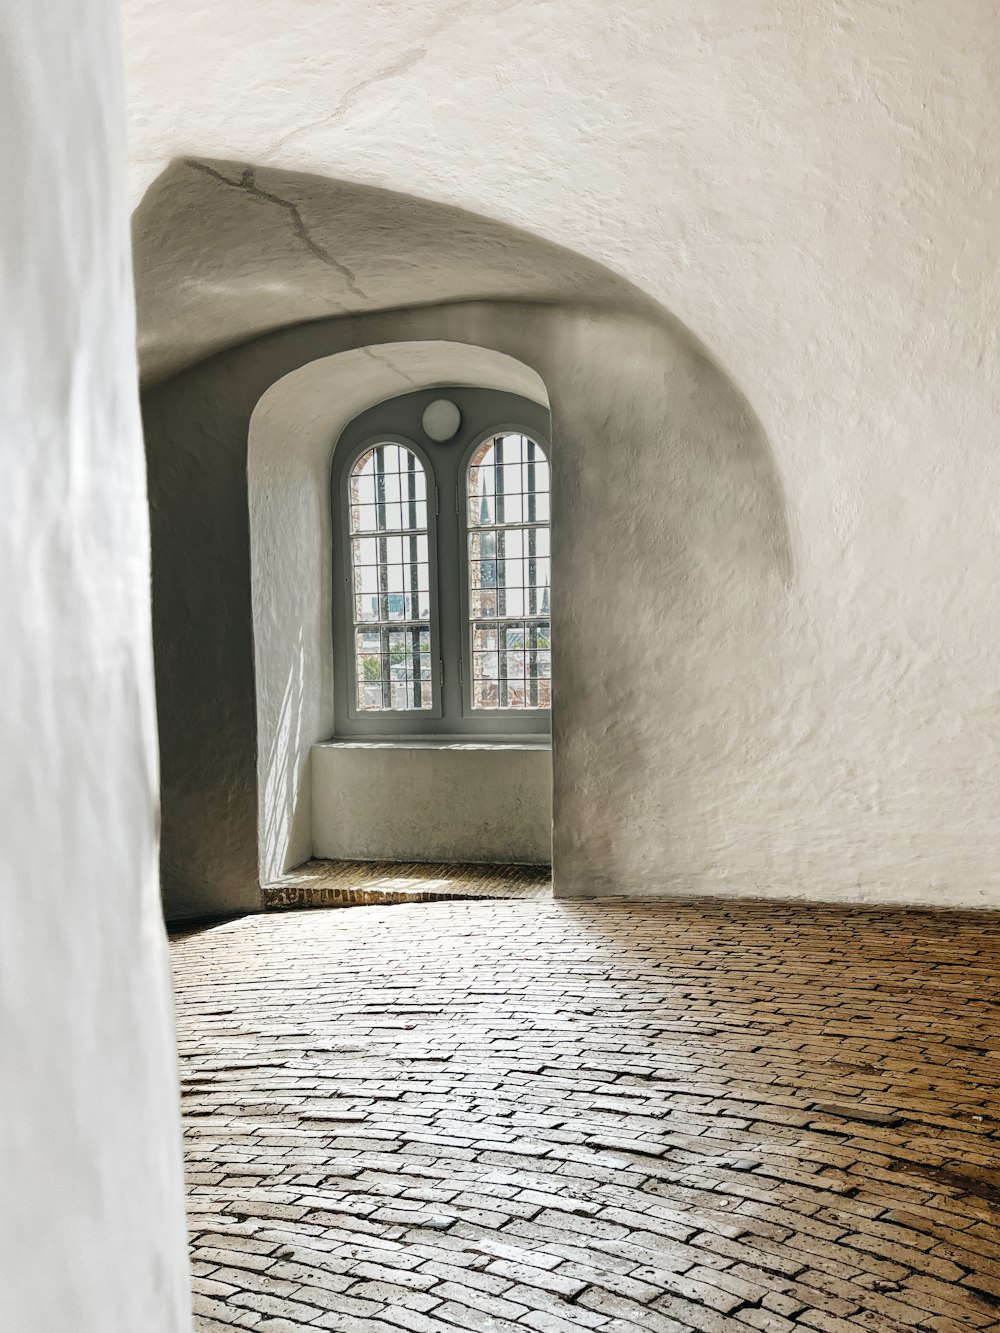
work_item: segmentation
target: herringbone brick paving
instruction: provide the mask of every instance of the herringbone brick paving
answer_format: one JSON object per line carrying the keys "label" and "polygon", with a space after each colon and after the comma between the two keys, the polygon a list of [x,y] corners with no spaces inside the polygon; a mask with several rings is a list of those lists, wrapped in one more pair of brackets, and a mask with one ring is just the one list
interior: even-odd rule
{"label": "herringbone brick paving", "polygon": [[176,938],[173,944],[184,1099],[197,1330],[290,1333],[320,1329],[384,1333],[556,1333],[587,1328],[607,1333],[745,1333],[749,1330],[1000,1330],[1000,919],[984,915],[705,901],[641,905],[513,901],[454,902],[260,915]]}

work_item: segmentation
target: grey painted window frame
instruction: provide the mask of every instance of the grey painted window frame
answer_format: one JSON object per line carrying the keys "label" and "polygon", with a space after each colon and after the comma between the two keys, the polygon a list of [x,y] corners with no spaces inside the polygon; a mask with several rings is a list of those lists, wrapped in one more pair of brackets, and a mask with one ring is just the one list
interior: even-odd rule
{"label": "grey painted window frame", "polygon": [[[538,432],[526,429],[523,422],[511,421],[505,423],[491,424],[489,428],[479,432],[465,450],[459,468],[458,498],[459,514],[459,547],[461,554],[461,616],[464,633],[463,658],[467,665],[463,672],[463,716],[481,717],[487,714],[505,719],[512,715],[536,720],[544,731],[550,726],[551,709],[474,709],[472,701],[473,673],[471,665],[473,648],[472,635],[470,562],[469,557],[470,534],[475,530],[469,524],[469,499],[468,486],[469,470],[477,450],[487,441],[499,435],[516,434],[529,436],[541,450],[549,471],[550,485],[552,475],[550,450],[547,438],[539,439]],[[551,488],[550,490],[548,529],[551,535]],[[551,546],[549,561],[551,572]]]}
{"label": "grey painted window frame", "polygon": [[[472,626],[469,617],[468,517],[467,504],[468,467],[476,449],[491,436],[506,433],[525,434],[537,442],[548,463],[551,488],[553,475],[547,408],[517,395],[499,391],[444,385],[400,395],[370,408],[349,423],[334,446],[330,474],[333,533],[334,737],[347,740],[433,739],[451,737],[483,740],[547,740],[551,729],[550,709],[473,709],[471,671]],[[434,709],[363,712],[357,708],[348,485],[351,469],[362,454],[377,443],[394,443],[413,450],[426,471],[428,504],[428,546],[434,701]],[[457,403],[464,419],[455,439],[442,444],[428,439],[419,423],[426,405],[441,397]]]}
{"label": "grey painted window frame", "polygon": [[[441,504],[431,462],[418,444],[402,434],[382,431],[344,453],[339,488],[340,509],[339,526],[344,538],[341,542],[343,597],[343,618],[341,626],[349,679],[346,713],[351,723],[366,724],[371,717],[399,719],[414,717],[435,721],[442,718],[442,680],[440,664],[440,632],[438,618],[437,518]],[[410,450],[423,466],[425,475],[428,547],[431,661],[432,667],[432,705],[430,709],[381,710],[374,714],[357,707],[358,683],[356,673],[355,633],[357,626],[354,616],[353,562],[349,484],[355,465],[365,453],[381,444],[395,444]]]}

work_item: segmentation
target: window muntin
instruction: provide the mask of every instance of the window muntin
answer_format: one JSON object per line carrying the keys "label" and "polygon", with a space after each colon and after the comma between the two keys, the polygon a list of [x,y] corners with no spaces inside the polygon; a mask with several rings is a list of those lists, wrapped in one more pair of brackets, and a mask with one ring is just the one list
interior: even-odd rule
{"label": "window muntin", "polygon": [[423,465],[414,452],[397,443],[379,443],[363,451],[349,471],[349,508],[353,639],[357,712],[364,714],[431,710],[434,705],[427,481]]}
{"label": "window muntin", "polygon": [[548,460],[538,443],[526,434],[507,432],[490,436],[474,451],[467,470],[467,489],[469,623],[471,638],[471,703],[473,710],[548,710],[551,706],[551,649],[549,516],[550,485]]}

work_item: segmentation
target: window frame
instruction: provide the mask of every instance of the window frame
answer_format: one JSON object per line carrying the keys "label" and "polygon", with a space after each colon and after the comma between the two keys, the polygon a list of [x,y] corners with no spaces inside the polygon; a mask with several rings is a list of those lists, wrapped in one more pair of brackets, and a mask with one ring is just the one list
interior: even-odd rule
{"label": "window frame", "polygon": [[[543,451],[549,466],[550,488],[554,487],[548,408],[515,392],[444,384],[395,395],[359,412],[339,433],[331,450],[329,480],[332,556],[331,618],[334,739],[348,743],[437,742],[550,744],[551,709],[472,709],[472,625],[469,618],[468,467],[476,449],[497,434],[529,435]],[[373,446],[385,443],[412,450],[426,471],[428,504],[428,549],[434,677],[432,709],[362,710],[357,707],[357,677],[354,647],[353,566],[350,526],[350,475],[358,459]],[[421,416],[426,405],[439,397],[455,401],[463,417],[454,438],[440,443],[424,436]]]}
{"label": "window frame", "polygon": [[[385,719],[397,725],[409,719],[440,721],[443,717],[443,694],[437,549],[438,538],[439,494],[435,473],[430,460],[420,446],[402,433],[382,431],[351,447],[339,462],[334,483],[339,491],[341,539],[333,542],[341,550],[342,578],[344,584],[341,627],[347,647],[346,662],[342,662],[347,678],[347,716],[351,722],[371,723]],[[351,532],[350,481],[358,461],[363,455],[379,445],[395,445],[412,451],[424,469],[427,512],[428,567],[432,682],[432,706],[428,709],[392,709],[366,710],[358,707],[358,685],[355,634],[358,625],[354,617],[354,572],[353,537],[360,535]],[[337,578],[337,562],[335,557],[333,577]]]}
{"label": "window frame", "polygon": [[[537,722],[551,718],[552,708],[516,708],[478,709],[473,706],[473,621],[471,615],[471,563],[469,551],[470,534],[474,531],[469,522],[469,474],[476,451],[487,441],[502,435],[519,435],[531,439],[542,452],[548,468],[549,482],[549,517],[546,524],[549,534],[550,606],[549,610],[550,646],[552,642],[551,625],[552,604],[551,589],[552,473],[551,450],[547,440],[537,438],[538,432],[528,429],[522,424],[505,424],[491,427],[476,434],[464,453],[459,468],[459,542],[462,571],[461,582],[461,614],[463,627],[462,672],[462,697],[463,717],[479,719],[493,717],[512,722],[522,719]],[[550,695],[552,690],[552,678],[550,674]],[[525,615],[522,620],[534,619]],[[516,730],[526,731],[525,726]]]}

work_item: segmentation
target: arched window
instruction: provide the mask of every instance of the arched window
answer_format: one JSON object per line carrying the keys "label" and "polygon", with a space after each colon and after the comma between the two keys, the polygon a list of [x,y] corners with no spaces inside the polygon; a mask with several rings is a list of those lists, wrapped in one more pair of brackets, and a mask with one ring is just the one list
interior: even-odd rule
{"label": "arched window", "polygon": [[524,433],[502,433],[487,439],[474,451],[467,471],[469,624],[471,632],[471,705],[473,709],[548,709],[551,705],[551,655],[549,525],[549,467],[541,445]]}
{"label": "arched window", "polygon": [[424,468],[414,452],[394,442],[375,445],[361,454],[351,469],[349,481],[350,554],[353,579],[353,632],[357,710],[362,713],[432,709],[434,704],[427,485]]}
{"label": "arched window", "polygon": [[339,436],[331,474],[337,535],[334,554],[334,714],[338,738],[386,738],[463,736],[542,738],[549,730],[551,699],[551,645],[549,567],[549,465],[545,450],[549,414],[541,405],[505,391],[457,388],[414,391],[365,410]]}

